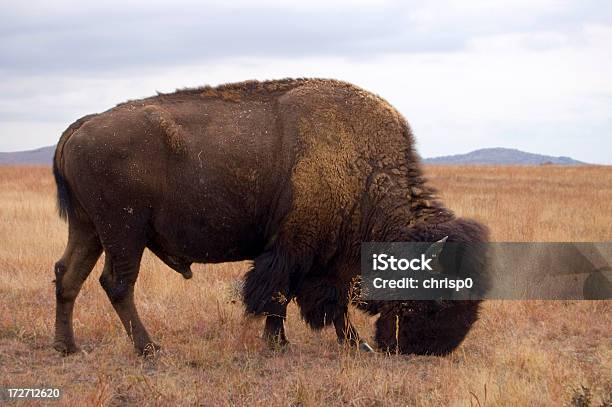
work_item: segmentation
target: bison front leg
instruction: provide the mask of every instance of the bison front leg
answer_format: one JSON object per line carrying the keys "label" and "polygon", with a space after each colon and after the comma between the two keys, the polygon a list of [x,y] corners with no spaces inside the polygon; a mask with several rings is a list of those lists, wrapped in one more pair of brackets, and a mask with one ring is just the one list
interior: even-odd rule
{"label": "bison front leg", "polygon": [[138,275],[143,248],[135,252],[126,258],[117,256],[107,253],[104,269],[100,278],[100,282],[108,297],[113,307],[117,313],[129,337],[131,338],[136,349],[141,355],[153,355],[160,347],[153,343],[148,333],[140,319],[134,301],[134,286]]}
{"label": "bison front leg", "polygon": [[337,284],[325,278],[322,278],[317,275],[313,275],[303,280],[301,285],[296,294],[296,300],[299,306],[302,317],[313,329],[318,330],[333,323],[340,344],[356,347],[365,352],[373,352],[372,348],[364,341],[360,337],[356,329],[350,321],[348,313],[348,307],[349,299],[348,290],[345,286]]}
{"label": "bison front leg", "polygon": [[272,348],[285,347],[288,343],[284,329],[284,322],[286,318],[287,304],[291,298],[290,289],[290,282],[297,268],[290,260],[291,256],[286,255],[279,246],[262,254],[255,259],[254,264],[245,277],[242,296],[247,314],[258,316],[266,316],[266,320],[263,337]]}
{"label": "bison front leg", "polygon": [[348,309],[344,309],[344,311],[338,314],[333,321],[339,344],[346,344],[350,346],[357,347],[360,351],[367,352],[375,352],[372,348],[365,340],[361,339],[356,329],[349,320]]}
{"label": "bison front leg", "polygon": [[284,322],[286,318],[286,306],[284,306],[283,311],[280,315],[267,315],[263,335],[263,337],[271,348],[274,349],[285,348],[289,343],[286,337],[284,327]]}

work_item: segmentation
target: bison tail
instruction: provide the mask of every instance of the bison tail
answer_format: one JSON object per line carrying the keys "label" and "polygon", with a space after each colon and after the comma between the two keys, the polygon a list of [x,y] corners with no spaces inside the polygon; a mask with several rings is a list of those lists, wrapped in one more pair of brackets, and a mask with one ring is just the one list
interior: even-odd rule
{"label": "bison tail", "polygon": [[57,190],[57,205],[58,211],[60,218],[66,220],[73,210],[71,200],[71,196],[70,192],[69,187],[63,175],[60,171],[57,160],[58,159],[54,159],[53,168],[53,174],[55,179]]}
{"label": "bison tail", "polygon": [[59,217],[65,220],[73,213],[74,208],[69,187],[61,168],[61,164],[63,161],[63,153],[64,147],[71,135],[81,128],[82,125],[92,118],[96,116],[96,114],[92,114],[83,117],[71,124],[62,134],[56,148],[53,163],[53,172],[57,189],[57,202]]}

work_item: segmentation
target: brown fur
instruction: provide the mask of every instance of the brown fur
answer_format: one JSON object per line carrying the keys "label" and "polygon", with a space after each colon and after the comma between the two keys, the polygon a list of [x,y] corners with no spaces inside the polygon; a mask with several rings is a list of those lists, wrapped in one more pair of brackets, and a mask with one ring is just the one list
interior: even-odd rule
{"label": "brown fur", "polygon": [[53,172],[58,192],[58,210],[59,214],[62,219],[67,219],[68,215],[68,211],[74,209],[74,207],[71,203],[70,192],[67,185],[60,172],[60,168],[63,164],[63,149],[65,143],[71,135],[90,119],[96,116],[94,113],[83,117],[71,124],[63,133],[57,145],[53,162]]}
{"label": "brown fur", "polygon": [[152,123],[160,128],[165,136],[165,141],[170,149],[175,152],[181,152],[184,148],[183,137],[181,127],[173,119],[168,112],[161,107],[156,105],[147,105],[142,109]]}
{"label": "brown fur", "polygon": [[[247,313],[268,316],[265,337],[284,339],[283,321],[288,300],[296,298],[308,323],[315,328],[334,323],[340,340],[360,340],[347,318],[350,284],[359,274],[359,248],[362,241],[401,241],[437,235],[413,231],[453,221],[454,215],[435,200],[434,192],[424,181],[410,128],[402,116],[383,99],[355,86],[340,81],[317,79],[289,79],[263,82],[250,81],[233,84],[184,90],[125,103],[84,121],[75,132],[66,132],[60,140],[56,162],[59,202],[68,215],[69,225],[95,231],[108,259],[100,281],[137,348],[143,352],[153,346],[133,304],[133,286],[137,278],[142,252],[146,246],[171,267],[187,277],[192,262],[218,262],[254,259],[254,265],[245,278],[243,295]],[[58,340],[71,350],[74,346],[66,333],[66,318],[59,322]],[[75,274],[63,265],[74,261],[69,252],[62,260],[60,269]],[[69,238],[69,247],[79,244],[78,233]],[[89,263],[78,273],[86,278]],[[78,206],[80,215],[69,210]]]}

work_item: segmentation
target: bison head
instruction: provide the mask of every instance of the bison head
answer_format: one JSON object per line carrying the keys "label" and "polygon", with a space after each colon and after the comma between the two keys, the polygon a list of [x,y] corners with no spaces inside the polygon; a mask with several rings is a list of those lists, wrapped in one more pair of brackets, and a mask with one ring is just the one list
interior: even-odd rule
{"label": "bison head", "polygon": [[[480,300],[458,299],[449,299],[446,295],[437,300],[379,301],[367,303],[365,309],[373,314],[380,314],[376,324],[375,338],[378,346],[381,350],[393,353],[428,355],[445,355],[454,350],[463,340],[478,317]],[[445,268],[449,268],[461,264],[461,276],[475,276],[478,286],[479,295],[488,289],[489,282],[485,277],[487,262],[486,249],[482,243],[488,241],[486,228],[478,223],[470,220],[456,219],[449,222],[433,225],[422,225],[411,232],[410,241],[434,242],[427,251],[435,251],[437,259],[434,272],[446,272]],[[457,246],[450,243],[463,243]]]}
{"label": "bison head", "polygon": [[480,301],[425,301],[389,302],[383,305],[378,319],[376,323],[376,343],[380,349],[392,353],[427,355],[444,355],[449,353],[461,343],[477,318]]}

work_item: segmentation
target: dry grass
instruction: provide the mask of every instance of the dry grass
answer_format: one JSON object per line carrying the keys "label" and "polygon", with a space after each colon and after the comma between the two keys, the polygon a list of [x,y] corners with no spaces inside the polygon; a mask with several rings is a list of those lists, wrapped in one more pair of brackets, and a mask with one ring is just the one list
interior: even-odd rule
{"label": "dry grass", "polygon": [[[142,317],[155,339],[164,346],[164,353],[154,360],[144,360],[136,356],[97,280],[101,270],[98,264],[77,300],[75,319],[76,339],[86,352],[63,359],[51,349],[54,310],[53,263],[63,253],[67,228],[55,215],[54,188],[49,168],[0,168],[0,386],[58,386],[64,388],[63,405],[181,404],[226,405],[560,405],[569,403],[587,388],[594,405],[612,401],[612,322],[609,302],[486,302],[481,319],[460,348],[449,357],[411,357],[355,354],[337,347],[332,329],[313,334],[300,320],[295,305],[291,305],[287,328],[293,346],[285,353],[268,352],[259,338],[262,322],[244,320],[240,304],[233,301],[230,285],[245,272],[246,263],[195,267],[194,279],[187,281],[147,253],[136,293]],[[460,215],[475,217],[490,225],[495,241],[612,241],[612,167],[445,168],[433,167],[426,169],[434,184],[441,190],[444,201]],[[371,335],[372,320],[358,313],[353,318],[365,336]]]}

